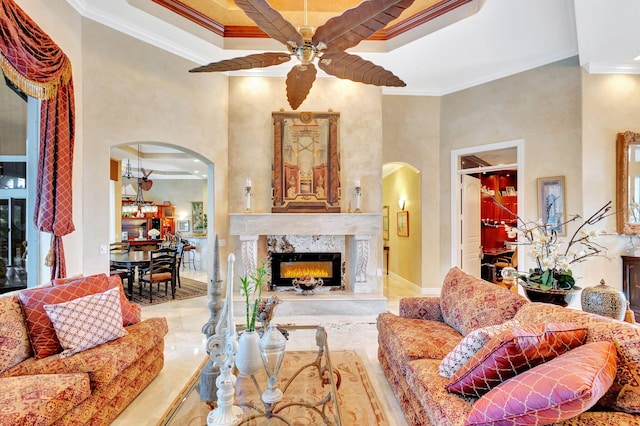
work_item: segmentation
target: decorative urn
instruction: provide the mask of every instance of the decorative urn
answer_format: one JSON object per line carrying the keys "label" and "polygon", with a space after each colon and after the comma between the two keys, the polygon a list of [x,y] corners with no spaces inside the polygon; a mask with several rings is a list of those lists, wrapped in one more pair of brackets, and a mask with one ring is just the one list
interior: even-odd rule
{"label": "decorative urn", "polygon": [[588,312],[597,314],[613,318],[620,320],[624,320],[627,303],[625,296],[621,291],[606,285],[602,278],[599,285],[585,288],[582,292],[581,299],[582,310]]}

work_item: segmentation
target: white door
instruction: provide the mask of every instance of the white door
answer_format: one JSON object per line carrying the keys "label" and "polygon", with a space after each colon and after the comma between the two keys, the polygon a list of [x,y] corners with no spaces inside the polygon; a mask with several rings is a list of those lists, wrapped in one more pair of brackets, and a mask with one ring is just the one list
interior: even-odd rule
{"label": "white door", "polygon": [[481,257],[482,253],[481,240],[481,183],[479,179],[469,175],[462,175],[461,185],[462,189],[461,194],[461,222],[460,226],[462,238],[461,250],[462,270],[477,277],[481,277]]}

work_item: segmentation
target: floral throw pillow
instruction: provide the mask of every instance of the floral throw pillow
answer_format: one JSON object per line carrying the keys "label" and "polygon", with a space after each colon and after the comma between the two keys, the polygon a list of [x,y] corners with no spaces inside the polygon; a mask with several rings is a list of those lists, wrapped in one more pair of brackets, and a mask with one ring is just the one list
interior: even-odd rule
{"label": "floral throw pillow", "polygon": [[453,375],[446,387],[448,391],[466,396],[479,397],[498,385],[522,372],[552,359],[578,346],[582,345],[586,337],[586,329],[571,323],[544,324],[519,326],[503,332],[493,338]]}
{"label": "floral throw pillow", "polygon": [[52,323],[63,350],[60,357],[66,357],[129,334],[122,326],[122,313],[120,305],[120,290],[116,287],[102,293],[81,297],[77,299],[57,304],[43,306]]}
{"label": "floral throw pillow", "polygon": [[450,379],[457,370],[461,367],[493,337],[520,324],[519,320],[510,320],[501,324],[479,328],[466,335],[458,345],[448,354],[443,359],[439,367],[439,375],[446,378]]}
{"label": "floral throw pillow", "polygon": [[616,372],[617,359],[615,345],[610,342],[597,342],[583,345],[548,362],[537,366],[497,386],[474,403],[464,424],[471,425],[506,424],[515,425],[554,424],[571,418],[591,408],[613,383]]}

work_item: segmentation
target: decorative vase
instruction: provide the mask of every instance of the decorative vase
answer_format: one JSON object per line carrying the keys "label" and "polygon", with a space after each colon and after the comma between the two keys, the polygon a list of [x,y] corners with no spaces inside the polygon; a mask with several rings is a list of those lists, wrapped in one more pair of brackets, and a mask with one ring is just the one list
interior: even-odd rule
{"label": "decorative vase", "polygon": [[260,336],[255,330],[253,331],[246,331],[241,334],[239,338],[239,348],[236,357],[235,364],[239,372],[244,375],[253,375],[259,372],[263,367],[263,365],[260,353]]}
{"label": "decorative vase", "polygon": [[582,293],[581,300],[582,310],[591,313],[602,315],[620,320],[624,320],[627,303],[626,298],[622,292],[606,285],[602,278],[599,285],[585,288]]}
{"label": "decorative vase", "polygon": [[568,306],[573,301],[580,291],[582,287],[575,286],[568,290],[551,289],[547,290],[541,290],[541,289],[529,286],[522,282],[519,283],[523,288],[528,299],[532,302],[548,303],[564,307]]}

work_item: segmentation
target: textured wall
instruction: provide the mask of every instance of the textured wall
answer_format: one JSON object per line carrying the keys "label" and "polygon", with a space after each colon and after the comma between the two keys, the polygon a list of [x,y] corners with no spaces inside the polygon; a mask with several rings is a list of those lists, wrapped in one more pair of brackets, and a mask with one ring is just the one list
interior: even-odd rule
{"label": "textured wall", "polygon": [[[360,178],[362,189],[361,210],[365,213],[379,213],[382,203],[382,119],[382,97],[380,88],[338,79],[317,78],[308,97],[297,111],[326,111],[330,109],[340,113],[339,139],[341,182],[341,211],[346,214],[349,204],[355,209],[353,193],[356,178]],[[244,212],[245,204],[243,189],[247,178],[252,178],[253,188],[252,211],[258,213],[271,213],[271,184],[273,153],[273,134],[271,113],[280,109],[291,111],[286,99],[284,78],[231,77],[229,84],[229,213]],[[368,266],[369,275],[374,275],[377,268],[381,268],[382,240],[381,235],[375,235],[372,241],[372,254]],[[231,240],[238,248],[237,241]]]}
{"label": "textured wall", "polygon": [[[91,219],[92,225],[84,231],[85,258],[81,271],[86,274],[108,266],[108,256],[98,254],[98,244],[108,244],[108,215],[94,215],[98,211],[107,211],[109,205],[108,194],[108,160],[111,146],[140,142],[154,142],[175,145],[186,151],[196,153],[214,163],[215,173],[216,230],[222,239],[226,239],[227,212],[226,208],[227,168],[227,77],[220,74],[191,74],[187,72],[195,64],[112,30],[89,20],[84,20],[82,33],[83,47],[83,72],[85,76],[83,98],[85,127],[82,160],[87,167],[83,184],[75,190],[84,193],[83,216]],[[182,183],[187,186],[190,180]]]}
{"label": "textured wall", "polygon": [[[405,252],[405,246],[394,247],[394,255],[409,259],[412,271],[410,275],[419,277],[413,283],[420,287],[438,287],[440,283],[440,237],[438,215],[440,208],[440,98],[434,97],[399,96],[383,96],[383,133],[384,137],[383,156],[384,163],[399,162],[408,164],[420,172],[418,188],[421,195],[420,206],[414,205],[411,209],[419,207],[419,218],[413,212],[410,219],[415,217],[421,224],[421,235],[412,234],[420,239],[421,243],[417,254],[413,249]],[[397,194],[388,194],[385,187],[384,196],[396,199],[388,201],[392,211],[394,205],[397,207]]]}
{"label": "textured wall", "polygon": [[[429,265],[434,265],[433,259],[423,256],[423,250],[430,252],[429,248],[424,245],[422,239],[423,229],[422,215],[423,209],[428,208],[428,204],[423,204],[424,197],[421,197],[422,190],[421,185],[421,174],[409,167],[404,166],[383,179],[383,185],[384,205],[389,205],[389,271],[419,286],[423,281],[421,274],[423,262]],[[397,214],[401,209],[398,202],[399,198],[406,199],[405,209],[408,213],[409,223],[409,237],[397,236]]]}
{"label": "textured wall", "polygon": [[520,139],[524,139],[525,163],[523,168],[525,184],[517,189],[524,192],[524,205],[518,205],[518,213],[524,217],[537,218],[537,192],[536,179],[540,177],[564,175],[566,179],[567,212],[582,214],[581,74],[577,59],[569,59],[538,68],[442,97],[440,162],[441,192],[440,230],[441,234],[441,274],[445,275],[451,263],[450,254],[451,217],[450,194],[452,189],[450,175],[451,150]]}

